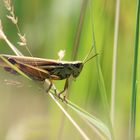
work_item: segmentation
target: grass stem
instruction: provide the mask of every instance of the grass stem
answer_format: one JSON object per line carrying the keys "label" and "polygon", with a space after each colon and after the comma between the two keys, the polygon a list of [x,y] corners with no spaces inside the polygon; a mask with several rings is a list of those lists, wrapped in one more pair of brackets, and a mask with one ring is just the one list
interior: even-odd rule
{"label": "grass stem", "polygon": [[116,6],[115,19],[114,34],[114,45],[113,45],[114,47],[113,51],[113,55],[112,70],[112,78],[111,93],[111,101],[110,116],[112,124],[112,126],[114,126],[115,116],[115,100],[116,84],[116,73],[117,57],[117,53],[118,39],[119,23],[120,6],[120,0],[116,0]]}
{"label": "grass stem", "polygon": [[138,59],[138,55],[139,39],[139,24],[140,8],[140,0],[138,0],[137,3],[136,19],[136,24],[135,39],[134,53],[133,72],[132,87],[131,102],[130,111],[129,126],[129,140],[134,140],[135,138],[135,132],[136,116],[136,103],[137,99],[136,101],[137,93],[137,76],[138,70],[137,72]]}

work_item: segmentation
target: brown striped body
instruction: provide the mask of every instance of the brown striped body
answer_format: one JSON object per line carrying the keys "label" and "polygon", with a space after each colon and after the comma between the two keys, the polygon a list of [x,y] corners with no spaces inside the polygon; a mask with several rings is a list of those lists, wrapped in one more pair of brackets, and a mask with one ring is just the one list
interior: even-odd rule
{"label": "brown striped body", "polygon": [[[4,54],[0,56],[2,56],[6,59],[11,63],[21,70],[23,72],[33,79],[35,79],[41,81],[46,80],[44,79],[61,80],[66,79],[70,77],[70,76],[77,77],[80,73],[83,67],[83,65],[82,61],[59,61],[50,59],[46,59],[34,57],[18,56],[10,55],[6,55]],[[10,71],[10,68],[13,72],[14,70],[9,67],[3,60],[0,60],[0,65],[4,67],[6,69]]]}

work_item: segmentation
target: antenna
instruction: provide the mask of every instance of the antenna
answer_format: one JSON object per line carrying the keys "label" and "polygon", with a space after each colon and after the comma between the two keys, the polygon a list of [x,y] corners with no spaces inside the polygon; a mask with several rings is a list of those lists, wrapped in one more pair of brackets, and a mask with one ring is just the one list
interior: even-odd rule
{"label": "antenna", "polygon": [[89,52],[84,59],[83,62],[85,62],[87,58],[88,58],[91,53],[93,49],[93,44]]}
{"label": "antenna", "polygon": [[94,47],[93,48],[93,44],[89,52],[86,56],[83,61],[84,64],[93,58],[98,55],[97,53],[89,58],[88,58],[90,55]]}
{"label": "antenna", "polygon": [[92,56],[88,59],[83,62],[84,64],[88,62],[90,60],[100,54],[97,53],[96,54]]}

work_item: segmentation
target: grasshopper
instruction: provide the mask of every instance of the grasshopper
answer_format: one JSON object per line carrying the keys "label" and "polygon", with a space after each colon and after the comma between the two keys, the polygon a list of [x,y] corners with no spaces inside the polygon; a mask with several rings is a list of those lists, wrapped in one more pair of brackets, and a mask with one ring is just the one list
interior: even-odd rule
{"label": "grasshopper", "polygon": [[[74,78],[78,77],[83,68],[84,64],[99,54],[96,54],[92,56],[89,58],[89,56],[93,48],[93,46],[90,50],[90,51],[83,61],[63,61],[50,59],[46,59],[34,57],[23,56],[19,56],[2,54],[0,55],[10,62],[10,63],[15,66],[24,73],[31,78],[35,80],[41,81],[45,81],[47,79],[50,83],[49,88],[48,86],[47,93],[51,89],[53,84],[52,83],[53,80],[66,80],[65,82],[64,89],[60,92],[57,94],[60,99],[60,95],[65,92],[68,88],[68,81],[71,76]],[[3,66],[5,70],[11,72],[11,73],[15,73],[17,72],[13,69],[1,59],[0,60],[0,66]],[[65,101],[65,97],[64,95],[64,99]],[[63,100],[62,97],[61,99]]]}

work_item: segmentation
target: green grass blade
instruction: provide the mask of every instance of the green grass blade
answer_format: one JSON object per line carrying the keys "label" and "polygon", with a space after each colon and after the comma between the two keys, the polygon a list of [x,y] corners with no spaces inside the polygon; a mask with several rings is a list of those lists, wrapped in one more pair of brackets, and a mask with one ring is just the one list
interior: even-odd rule
{"label": "green grass blade", "polygon": [[78,113],[78,114],[84,118],[93,125],[100,131],[110,140],[112,140],[112,136],[111,132],[107,126],[108,125],[106,125],[100,120],[83,109],[76,105],[70,101],[68,101],[68,106]]}
{"label": "green grass blade", "polygon": [[[101,100],[103,105],[103,111],[105,115],[106,119],[107,122],[111,129],[112,129],[112,125],[110,120],[109,111],[109,105],[107,97],[106,87],[105,86],[103,74],[101,69],[100,60],[100,56],[98,56],[96,57],[96,61],[98,76],[98,83],[101,96]],[[93,16],[92,1],[89,2],[91,2],[90,6],[91,14],[91,22],[92,30],[93,46],[95,51],[95,55],[97,53],[96,42],[94,32],[94,25],[93,21],[94,23]]]}
{"label": "green grass blade", "polygon": [[[75,104],[68,100],[67,101],[66,105],[72,109],[74,111],[81,117],[86,121],[87,125],[91,124],[92,125],[96,128],[97,128],[97,129],[104,138],[105,135],[107,139],[112,140],[112,134],[110,130],[105,123],[104,123],[99,119],[89,113]],[[57,98],[58,98],[52,91],[51,93]],[[98,133],[97,134],[98,136]]]}
{"label": "green grass blade", "polygon": [[138,55],[139,39],[139,24],[140,8],[140,0],[138,0],[137,3],[136,19],[136,25],[135,40],[134,55],[133,72],[132,87],[131,103],[130,110],[130,118],[129,122],[130,120],[129,127],[129,140],[134,140],[135,138],[135,132],[136,116],[136,104],[137,88],[137,76],[138,70],[137,72],[138,59]]}
{"label": "green grass blade", "polygon": [[54,100],[57,105],[66,116],[75,127],[79,132],[83,138],[85,140],[91,140],[89,138],[85,133],[80,127],[68,113],[59,102],[53,95],[53,93],[49,92],[49,94],[53,100]]}

